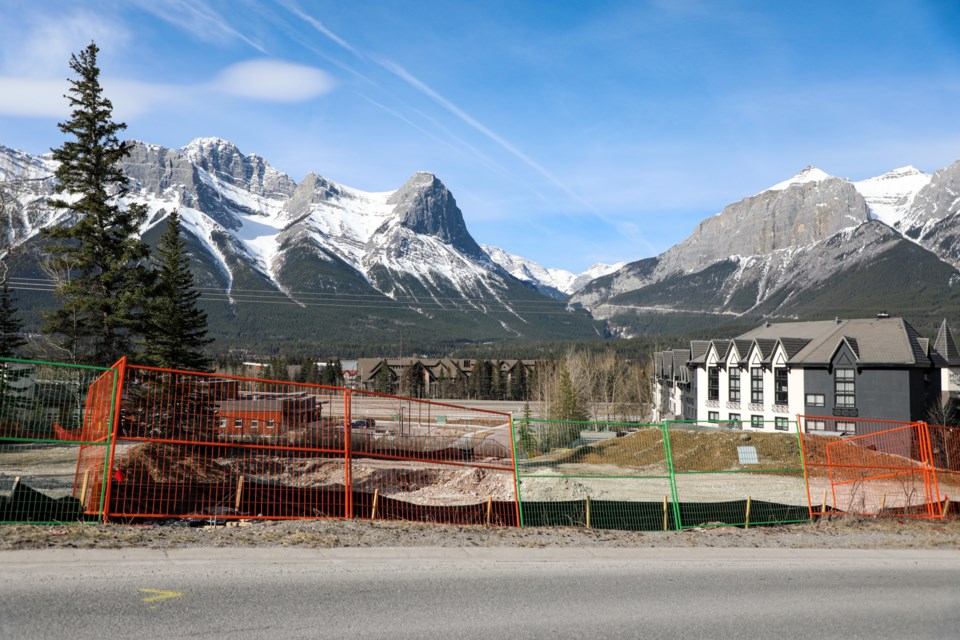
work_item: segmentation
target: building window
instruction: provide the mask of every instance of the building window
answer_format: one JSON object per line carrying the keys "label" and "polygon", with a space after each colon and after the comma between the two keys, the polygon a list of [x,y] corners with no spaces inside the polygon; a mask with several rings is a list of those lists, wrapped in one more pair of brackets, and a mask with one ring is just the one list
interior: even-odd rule
{"label": "building window", "polygon": [[719,422],[719,412],[710,411],[712,412],[708,412],[708,421],[714,423]]}
{"label": "building window", "polygon": [[788,405],[788,373],[786,367],[778,367],[774,369],[774,382],[775,394],[774,403],[778,405]]}
{"label": "building window", "polygon": [[751,403],[756,404],[763,404],[763,372],[761,367],[753,367],[751,370]]}
{"label": "building window", "polygon": [[823,420],[806,420],[806,432],[826,432],[826,422]]}
{"label": "building window", "polygon": [[849,435],[851,436],[856,434],[856,423],[847,421],[837,421],[836,426],[837,432],[844,435]]}
{"label": "building window", "polygon": [[763,429],[763,416],[759,415],[751,415],[751,428]]}
{"label": "building window", "polygon": [[789,431],[789,423],[787,418],[781,417],[775,417],[775,430],[782,431]]}
{"label": "building window", "polygon": [[251,422],[251,429],[258,429],[259,423],[258,419],[252,419]]}
{"label": "building window", "polygon": [[837,407],[856,407],[855,392],[855,371],[851,368],[839,368],[835,370],[835,403]]}
{"label": "building window", "polygon": [[226,418],[220,418],[219,423],[220,428],[226,428],[227,424],[227,422]]}
{"label": "building window", "polygon": [[738,429],[742,426],[740,425],[741,419],[741,415],[738,413],[730,413],[729,416],[729,426],[732,428],[736,428]]}
{"label": "building window", "polygon": [[740,370],[737,368],[731,368],[729,371],[729,402],[740,402],[741,398],[741,392],[740,381],[741,383]]}
{"label": "building window", "polygon": [[719,367],[708,367],[708,400],[719,401],[719,382],[720,372]]}
{"label": "building window", "polygon": [[273,429],[275,426],[275,419],[267,419],[266,424],[267,429]]}
{"label": "building window", "polygon": [[243,427],[243,420],[240,418],[235,418],[234,421],[234,428],[237,429],[242,429]]}
{"label": "building window", "polygon": [[807,406],[818,407],[825,407],[825,394],[806,394],[806,400],[805,402]]}

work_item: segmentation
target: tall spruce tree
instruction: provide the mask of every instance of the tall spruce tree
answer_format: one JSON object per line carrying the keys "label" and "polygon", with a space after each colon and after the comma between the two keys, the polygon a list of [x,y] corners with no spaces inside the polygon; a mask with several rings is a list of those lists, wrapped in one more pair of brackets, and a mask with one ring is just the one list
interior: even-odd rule
{"label": "tall spruce tree", "polygon": [[158,248],[160,263],[149,309],[145,339],[145,359],[155,366],[175,369],[208,370],[210,362],[203,350],[213,340],[207,337],[207,315],[196,306],[201,293],[194,288],[194,279],[189,267],[189,258],[180,230],[180,219],[178,211],[174,210],[168,216],[166,229],[160,240]]}
{"label": "tall spruce tree", "polygon": [[27,343],[22,333],[22,324],[17,314],[17,309],[14,304],[12,293],[9,287],[7,278],[4,276],[2,280],[2,288],[0,288],[0,357],[8,358],[17,356],[19,349]]}
{"label": "tall spruce tree", "polygon": [[151,273],[146,264],[150,249],[136,236],[147,209],[135,203],[123,208],[120,201],[128,192],[127,179],[119,163],[130,153],[127,145],[119,141],[117,134],[127,126],[112,120],[112,103],[103,96],[97,62],[98,47],[92,42],[82,52],[71,56],[70,67],[76,74],[67,95],[72,111],[69,120],[59,124],[60,131],[72,137],[53,150],[53,159],[60,163],[55,175],[61,197],[50,202],[53,207],[67,210],[71,214],[64,223],[46,231],[45,236],[51,240],[49,268],[52,273],[58,274],[57,293],[61,300],[61,308],[45,315],[43,331],[58,337],[58,346],[66,351],[73,360],[105,365],[135,351],[138,337],[143,334],[144,311],[151,284]]}

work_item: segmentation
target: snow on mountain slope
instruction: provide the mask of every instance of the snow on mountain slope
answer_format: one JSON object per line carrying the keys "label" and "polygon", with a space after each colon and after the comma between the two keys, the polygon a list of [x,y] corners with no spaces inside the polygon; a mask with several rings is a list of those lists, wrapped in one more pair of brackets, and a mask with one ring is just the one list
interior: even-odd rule
{"label": "snow on mountain slope", "polygon": [[818,168],[811,166],[807,166],[801,172],[789,179],[776,184],[766,189],[765,191],[783,191],[794,185],[819,182],[833,177]]}
{"label": "snow on mountain slope", "polygon": [[911,207],[918,192],[931,181],[932,176],[910,166],[895,169],[880,176],[852,183],[858,192],[864,197],[870,210],[871,219],[879,220],[892,227],[898,226]]}
{"label": "snow on mountain slope", "polygon": [[536,262],[509,253],[497,247],[490,245],[481,245],[484,251],[489,255],[491,259],[517,278],[535,285],[548,287],[569,295],[586,285],[589,281],[618,270],[624,266],[626,262],[611,264],[600,263],[593,265],[580,274],[574,274],[566,270],[554,268],[546,268]]}
{"label": "snow on mountain slope", "polygon": [[[366,296],[377,292],[416,307],[425,299],[439,308],[499,309],[519,318],[510,307],[512,300],[537,298],[534,293],[487,256],[471,236],[451,192],[432,173],[418,172],[397,190],[370,193],[338,184],[311,173],[298,184],[255,154],[242,154],[234,144],[218,138],[200,138],[177,150],[134,140],[123,166],[130,181],[130,192],[124,204],[143,203],[149,211],[140,233],[156,236],[166,217],[165,212],[180,210],[182,223],[204,254],[201,261],[214,282],[225,285],[228,298],[239,279],[238,287],[274,288],[303,307],[304,277],[325,291],[336,291],[342,286]],[[0,222],[0,233],[16,246],[65,214],[51,209],[45,199],[53,194],[55,164],[51,160],[0,147],[0,176],[31,179],[10,215]]]}

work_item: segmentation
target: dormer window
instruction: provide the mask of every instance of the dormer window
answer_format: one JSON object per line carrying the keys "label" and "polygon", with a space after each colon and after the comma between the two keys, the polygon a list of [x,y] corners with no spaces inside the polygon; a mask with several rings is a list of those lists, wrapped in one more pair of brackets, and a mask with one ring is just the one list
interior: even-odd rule
{"label": "dormer window", "polygon": [[708,400],[719,401],[719,384],[720,370],[718,366],[708,367]]}

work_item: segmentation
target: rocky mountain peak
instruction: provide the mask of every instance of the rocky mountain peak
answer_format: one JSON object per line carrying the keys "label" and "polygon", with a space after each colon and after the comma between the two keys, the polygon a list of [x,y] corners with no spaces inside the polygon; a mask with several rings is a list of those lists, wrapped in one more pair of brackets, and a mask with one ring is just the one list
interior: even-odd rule
{"label": "rocky mountain peak", "polygon": [[462,213],[452,195],[443,183],[432,174],[425,172],[418,172],[388,198],[387,203],[394,205],[393,213],[398,218],[400,225],[416,233],[433,236],[474,258],[485,261],[489,259],[467,230]]}
{"label": "rocky mountain peak", "polygon": [[678,271],[688,273],[733,256],[751,256],[766,255],[776,251],[801,247],[827,239],[842,230],[860,225],[870,219],[867,205],[863,197],[850,182],[832,177],[813,167],[809,167],[792,179],[763,192],[727,206],[722,212],[701,222],[689,237],[660,256],[660,269],[667,273]]}
{"label": "rocky mountain peak", "polygon": [[911,207],[918,192],[931,181],[931,176],[910,165],[890,171],[879,176],[854,183],[855,188],[864,196],[870,210],[871,218],[879,220],[890,226],[899,226]]}
{"label": "rocky mountain peak", "polygon": [[252,193],[270,198],[284,199],[292,195],[297,184],[288,176],[269,165],[263,158],[255,154],[243,155],[237,146],[230,142],[216,137],[196,138],[180,150],[183,156],[200,168],[232,185],[248,190]]}
{"label": "rocky mountain peak", "polygon": [[766,191],[781,191],[787,189],[792,186],[818,182],[832,178],[829,174],[811,165],[809,165],[793,177],[769,187]]}

